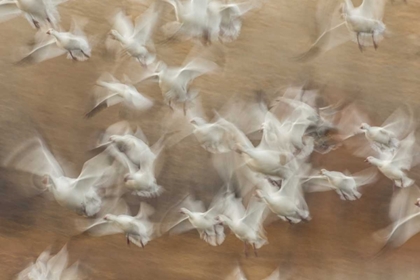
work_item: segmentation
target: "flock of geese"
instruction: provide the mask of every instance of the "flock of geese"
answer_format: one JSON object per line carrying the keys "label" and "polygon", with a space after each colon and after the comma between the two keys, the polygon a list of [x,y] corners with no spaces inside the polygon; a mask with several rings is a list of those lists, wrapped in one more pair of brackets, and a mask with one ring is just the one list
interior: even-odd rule
{"label": "flock of geese", "polygon": [[[260,0],[251,0],[238,3],[219,0],[156,0],[134,22],[122,9],[115,13],[110,31],[105,43],[108,50],[120,57],[129,57],[143,67],[143,74],[135,81],[126,75],[120,80],[105,72],[96,82],[94,96],[95,104],[85,117],[92,118],[106,108],[119,104],[129,110],[145,112],[154,109],[155,101],[136,90],[136,85],[150,79],[159,83],[164,102],[173,112],[165,121],[165,133],[152,145],[139,127],[125,120],[117,122],[101,133],[94,151],[98,154],[85,162],[78,178],[67,177],[65,168],[52,153],[40,134],[15,148],[3,162],[4,167],[32,174],[33,188],[52,197],[59,205],[77,213],[81,216],[76,222],[77,229],[93,236],[124,234],[128,243],[144,248],[150,242],[167,234],[178,234],[195,229],[202,240],[212,246],[222,246],[227,229],[243,242],[245,256],[251,251],[257,257],[259,249],[268,243],[263,227],[277,219],[294,224],[311,221],[310,210],[305,199],[305,193],[312,192],[335,191],[340,199],[353,201],[362,198],[362,187],[376,182],[381,173],[392,182],[394,193],[390,211],[393,223],[376,235],[386,239],[384,248],[401,245],[419,230],[411,225],[420,214],[420,192],[408,171],[418,163],[419,148],[416,144],[414,115],[410,105],[405,105],[398,109],[380,126],[373,126],[357,104],[344,101],[329,103],[319,92],[306,86],[290,87],[270,103],[262,92],[255,92],[255,100],[245,100],[240,96],[235,96],[219,110],[213,110],[213,119],[207,117],[202,106],[198,88],[191,86],[193,80],[203,75],[210,75],[219,68],[218,64],[198,56],[188,60],[181,67],[170,67],[157,58],[153,36],[163,6],[169,4],[175,12],[175,20],[160,27],[168,43],[175,39],[193,41],[202,49],[216,42],[226,44],[239,37],[244,14],[265,4]],[[169,149],[190,135],[209,153],[214,167],[224,182],[208,207],[192,194],[187,194],[178,202],[170,207],[159,221],[153,220],[154,209],[147,201],[158,197],[167,190],[158,183],[163,151]],[[37,63],[65,54],[71,60],[82,61],[90,59],[92,50],[98,39],[86,35],[83,30],[88,20],[74,18],[69,32],[59,26],[60,16],[56,7],[67,0],[0,0],[0,20],[7,20],[22,14],[37,31],[33,48],[19,63]],[[376,50],[387,29],[382,20],[385,2],[380,0],[365,0],[356,8],[350,0],[346,0],[334,10],[331,25],[298,60],[308,60],[350,40],[356,41],[361,51],[371,44]],[[66,246],[54,257],[47,251],[20,273],[17,279],[80,279],[78,262],[69,267]],[[325,154],[336,149],[349,149],[353,154],[369,163],[371,167],[356,173],[322,169],[312,166],[311,157],[314,153]],[[137,214],[130,213],[125,197],[137,197],[140,206]],[[233,279],[245,279],[240,272],[233,272]],[[266,279],[280,279],[278,271]]]}

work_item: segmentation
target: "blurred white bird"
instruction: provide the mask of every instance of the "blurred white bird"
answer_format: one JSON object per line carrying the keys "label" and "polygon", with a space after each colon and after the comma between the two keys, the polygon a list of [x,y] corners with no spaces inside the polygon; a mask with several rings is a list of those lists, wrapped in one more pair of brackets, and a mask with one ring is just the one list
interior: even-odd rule
{"label": "blurred white bird", "polygon": [[68,1],[69,0],[4,0],[0,2],[0,21],[5,21],[13,18],[19,15],[23,14],[30,24],[37,29],[41,28],[40,23],[45,24],[50,23],[55,29],[60,20],[60,16],[57,10],[57,6]]}
{"label": "blurred white bird", "polygon": [[105,89],[107,93],[104,97],[104,92],[95,92],[96,96],[96,103],[93,109],[89,111],[85,116],[89,118],[93,116],[104,109],[122,102],[126,107],[138,111],[145,111],[151,108],[154,104],[152,100],[138,92],[136,88],[132,85],[127,77],[125,77],[125,82],[123,83],[118,80],[109,73],[103,73],[96,83],[96,86],[101,89]]}
{"label": "blurred white bird", "polygon": [[176,211],[179,211],[182,216],[174,222],[170,222],[168,226],[162,229],[162,232],[168,232],[171,234],[179,234],[194,229],[198,231],[201,239],[213,246],[217,246],[222,244],[225,238],[224,227],[216,222],[216,217],[221,214],[224,214],[227,204],[234,200],[234,194],[226,194],[223,187],[220,193],[214,197],[207,211],[202,201],[193,199],[189,194],[182,200],[169,210],[168,213]]}
{"label": "blurred white bird", "polygon": [[69,267],[68,267],[68,257],[67,244],[55,255],[51,256],[49,250],[43,252],[37,259],[35,263],[32,262],[29,266],[19,273],[16,280],[70,280],[81,279],[81,275],[79,271],[79,263],[78,261]]}
{"label": "blurred white bird", "polygon": [[384,12],[385,0],[363,0],[362,4],[358,7],[353,6],[352,0],[344,0],[344,2],[339,8],[335,10],[334,17],[332,20],[332,27],[321,34],[321,35],[310,48],[307,52],[298,57],[299,60],[305,60],[310,59],[322,52],[325,52],[352,39],[358,43],[360,51],[363,51],[363,45],[365,42],[365,37],[371,37],[374,48],[377,49],[377,44],[381,37],[386,31],[386,27],[382,20]]}
{"label": "blurred white bird", "polygon": [[311,176],[306,180],[304,180],[305,184],[304,189],[307,192],[313,192],[335,190],[342,200],[354,200],[358,199],[363,195],[359,192],[359,188],[362,186],[374,183],[378,180],[377,171],[371,168],[352,174],[346,170],[344,173],[336,171],[329,171],[325,169],[321,169],[320,172],[321,175],[317,176]]}
{"label": "blurred white bird", "polygon": [[8,157],[3,162],[4,166],[31,173],[31,174],[42,177],[42,182],[45,190],[48,190],[53,196],[59,205],[74,211],[80,215],[93,216],[100,210],[105,189],[112,186],[115,180],[116,174],[115,165],[119,163],[115,161],[113,155],[115,151],[111,150],[115,147],[110,147],[96,156],[85,162],[79,176],[75,178],[66,177],[63,169],[40,138],[35,138],[25,142],[21,145]]}
{"label": "blurred white bird", "polygon": [[150,73],[146,73],[140,80],[140,82],[150,78],[158,78],[160,88],[165,101],[172,110],[172,102],[181,103],[183,104],[184,115],[186,113],[187,107],[187,103],[192,101],[199,92],[196,90],[190,89],[191,82],[196,78],[200,76],[213,71],[218,68],[217,64],[200,58],[195,58],[181,67],[168,67],[165,63],[161,61],[157,63],[154,71]]}
{"label": "blurred white bird", "polygon": [[115,144],[123,154],[118,156],[119,161],[128,169],[128,173],[124,177],[125,186],[135,194],[148,197],[153,196],[158,196],[164,191],[163,187],[157,184],[156,175],[157,177],[161,169],[157,170],[157,162],[163,149],[169,147],[175,143],[170,141],[170,135],[178,132],[176,131],[169,133],[165,133],[153,146],[149,147],[147,139],[140,139],[133,135],[126,134],[125,136],[114,135],[110,137],[110,143]]}
{"label": "blurred white bird", "polygon": [[245,212],[244,206],[239,202],[229,204],[226,212],[230,215],[220,215],[216,218],[222,224],[228,226],[238,239],[244,242],[244,252],[247,257],[248,255],[248,244],[253,247],[255,256],[257,256],[257,249],[268,243],[263,226],[263,222],[267,213],[265,204],[258,201],[252,197]]}
{"label": "blurred white bird", "polygon": [[156,57],[154,45],[152,39],[152,33],[158,19],[158,12],[155,4],[153,3],[142,15],[137,17],[134,24],[130,18],[122,11],[118,11],[113,18],[113,28],[110,32],[110,39],[107,39],[106,44],[107,48],[112,51],[116,51],[118,46],[122,48],[123,52],[134,58],[144,67],[146,67],[152,63],[153,63]]}
{"label": "blurred white bird", "polygon": [[176,21],[170,22],[166,24],[162,27],[163,31],[167,37],[173,38],[179,35],[183,36],[187,39],[197,39],[205,45],[212,43],[211,32],[209,25],[209,11],[208,13],[209,0],[190,0],[182,2],[178,0],[163,0],[173,6],[175,14]]}
{"label": "blurred white bird", "polygon": [[[411,106],[404,106],[407,108],[399,108],[392,113],[383,123],[381,126],[373,126],[369,125],[367,120],[363,117],[359,110],[353,106],[351,110],[349,111],[341,122],[341,126],[343,130],[347,130],[351,134],[344,139],[348,138],[360,132],[364,134],[370,145],[375,150],[381,152],[388,150],[396,150],[399,146],[399,142],[413,130],[415,125],[413,112]],[[365,157],[369,150],[369,148],[362,145],[353,152],[355,155]]]}
{"label": "blurred white bird", "polygon": [[90,41],[86,36],[82,29],[87,24],[87,20],[76,20],[73,18],[71,27],[69,32],[60,31],[55,29],[50,29],[45,32],[53,38],[48,39],[45,36],[44,31],[39,31],[36,37],[36,44],[32,51],[29,52],[19,63],[31,62],[32,63],[37,63],[54,58],[63,54],[68,53],[67,58],[77,61],[84,61],[90,58],[91,54],[91,48]]}
{"label": "blurred white bird", "polygon": [[249,0],[244,2],[236,3],[230,1],[224,4],[222,1],[211,1],[208,5],[209,19],[210,23],[209,26],[211,29],[210,33],[218,32],[218,36],[222,42],[230,42],[237,39],[240,33],[242,25],[242,16],[251,10],[255,8],[260,7],[261,4],[259,0]]}
{"label": "blurred white bird", "polygon": [[389,226],[374,233],[374,237],[379,241],[384,243],[382,247],[375,256],[377,256],[385,252],[387,249],[401,246],[420,231],[420,198],[420,189],[415,185],[402,189],[393,196],[391,202],[389,212],[389,216],[392,222]]}
{"label": "blurred white bird", "polygon": [[382,153],[379,154],[379,158],[371,156],[367,157],[365,161],[377,167],[381,171],[383,175],[390,179],[394,182],[394,186],[402,188],[411,186],[415,181],[407,176],[406,172],[419,163],[418,151],[418,147],[415,142],[416,141],[415,137],[414,132],[411,132],[405,139],[401,141],[398,149],[394,153],[390,152]]}
{"label": "blurred white bird", "polygon": [[282,181],[281,189],[273,193],[261,188],[256,190],[256,196],[266,204],[269,209],[281,219],[290,223],[300,223],[302,220],[307,221],[311,220],[309,209],[304,197],[304,193],[301,184],[301,179],[299,174],[305,174],[310,166],[302,163],[294,174]]}
{"label": "blurred white bird", "polygon": [[87,231],[91,236],[101,236],[122,233],[126,234],[127,246],[131,242],[140,247],[144,248],[149,241],[158,237],[155,224],[149,221],[149,217],[154,213],[154,209],[149,205],[143,202],[141,203],[137,216],[132,216],[128,207],[124,200],[120,199],[109,209],[105,209],[101,212],[107,212],[108,214],[94,221],[78,220],[77,226],[81,232]]}

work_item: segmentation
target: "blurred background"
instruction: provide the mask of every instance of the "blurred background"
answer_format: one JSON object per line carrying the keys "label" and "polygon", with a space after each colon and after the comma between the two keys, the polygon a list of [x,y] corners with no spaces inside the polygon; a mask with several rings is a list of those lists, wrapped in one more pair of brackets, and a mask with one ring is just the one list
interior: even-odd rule
{"label": "blurred background", "polygon": [[[333,192],[307,194],[307,201],[313,218],[312,222],[293,225],[279,221],[266,227],[269,244],[260,249],[258,257],[245,258],[242,243],[230,233],[222,246],[213,247],[199,239],[197,231],[155,239],[143,249],[126,245],[124,235],[114,235],[95,238],[86,236],[72,239],[76,214],[41,196],[27,196],[21,187],[29,183],[29,176],[8,170],[2,170],[0,180],[0,279],[11,279],[50,245],[56,253],[67,241],[71,262],[78,259],[84,264],[83,270],[89,279],[224,279],[239,262],[248,279],[263,279],[278,267],[294,279],[418,279],[420,274],[417,257],[420,249],[420,236],[414,237],[401,247],[373,260],[369,258],[382,246],[373,239],[373,233],[389,224],[388,209],[392,193],[392,182],[383,177],[374,185],[366,187],[363,197],[357,201],[343,201]],[[250,96],[257,90],[263,90],[270,99],[287,86],[301,84],[307,80],[323,88],[322,94],[333,100],[343,97],[358,100],[377,126],[403,102],[410,102],[417,115],[420,99],[418,95],[420,56],[420,1],[414,0],[390,2],[386,4],[384,21],[392,35],[380,42],[378,50],[367,48],[362,54],[355,43],[349,42],[326,53],[308,63],[299,63],[290,59],[306,50],[328,24],[328,10],[336,1],[327,1],[322,5],[316,0],[274,0],[264,2],[262,8],[249,12],[244,18],[241,34],[237,40],[222,47],[217,45],[209,47],[225,55],[220,60],[223,70],[211,75],[205,75],[193,82],[201,91],[201,99],[207,112],[219,108],[235,94]],[[104,71],[134,74],[143,70],[134,62],[125,62],[116,69],[114,59],[106,54],[104,41],[110,28],[108,20],[117,8],[125,7],[130,15],[137,16],[147,8],[147,4],[110,0],[74,1],[59,6],[63,28],[69,28],[72,14],[90,19],[84,32],[98,37],[98,44],[94,47],[91,59],[85,62],[74,62],[62,56],[39,64],[20,67],[14,65],[22,48],[32,42],[34,32],[22,16],[0,24],[1,43],[0,48],[0,128],[0,158],[5,157],[17,144],[34,135],[36,129],[42,131],[53,153],[72,166],[77,173],[92,154],[87,151],[93,146],[98,132],[119,120],[126,119],[138,123],[152,144],[162,135],[161,118],[171,112],[166,106],[158,106],[144,114],[123,111],[119,106],[111,107],[89,120],[83,118],[90,105],[90,95],[95,82]],[[191,189],[209,198],[222,183],[212,165],[208,154],[192,136],[165,151],[164,166],[158,181],[168,190],[157,199],[148,201],[152,205],[163,209]],[[357,171],[366,167],[362,159],[354,157],[341,148],[326,155],[315,155],[314,163],[328,169]],[[172,42],[156,46],[158,57],[173,66],[181,65],[193,46],[190,42]],[[140,86],[139,91],[158,100],[162,99],[158,84]],[[169,6],[162,20],[174,16]],[[415,168],[411,177],[418,179]]]}

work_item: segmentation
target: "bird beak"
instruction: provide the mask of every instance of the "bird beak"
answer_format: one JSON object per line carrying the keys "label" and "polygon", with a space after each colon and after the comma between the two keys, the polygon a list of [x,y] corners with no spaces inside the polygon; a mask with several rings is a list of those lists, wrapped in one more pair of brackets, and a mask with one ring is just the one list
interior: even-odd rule
{"label": "bird beak", "polygon": [[126,182],[131,179],[129,175],[128,175],[124,177],[124,182]]}
{"label": "bird beak", "polygon": [[415,204],[415,206],[420,207],[420,201],[417,201]]}
{"label": "bird beak", "polygon": [[370,162],[366,159],[363,161],[366,163]]}

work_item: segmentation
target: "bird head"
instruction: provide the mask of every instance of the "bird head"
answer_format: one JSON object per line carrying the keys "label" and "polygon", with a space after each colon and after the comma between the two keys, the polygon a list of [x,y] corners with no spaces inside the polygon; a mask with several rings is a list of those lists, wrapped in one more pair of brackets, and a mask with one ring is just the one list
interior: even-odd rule
{"label": "bird head", "polygon": [[51,28],[47,30],[46,33],[46,34],[51,35],[52,34],[54,30]]}
{"label": "bird head", "polygon": [[126,183],[131,180],[133,180],[132,175],[130,174],[126,174],[124,177],[124,182]]}
{"label": "bird head", "polygon": [[187,214],[189,211],[185,208],[181,208],[179,212],[182,214],[187,215]]}
{"label": "bird head", "polygon": [[119,36],[120,35],[118,31],[114,29],[112,29],[109,33],[110,38],[115,39],[113,40],[118,40]]}
{"label": "bird head", "polygon": [[322,175],[326,175],[327,170],[325,169],[321,169],[319,173]]}
{"label": "bird head", "polygon": [[106,221],[112,221],[114,217],[114,215],[110,214],[106,214],[108,215],[105,215],[103,219]]}
{"label": "bird head", "polygon": [[372,156],[370,156],[368,157],[363,161],[370,164],[372,164],[372,163],[374,159]]}
{"label": "bird head", "polygon": [[368,130],[370,126],[368,124],[364,123],[362,123],[360,127],[361,130],[364,131]]}

